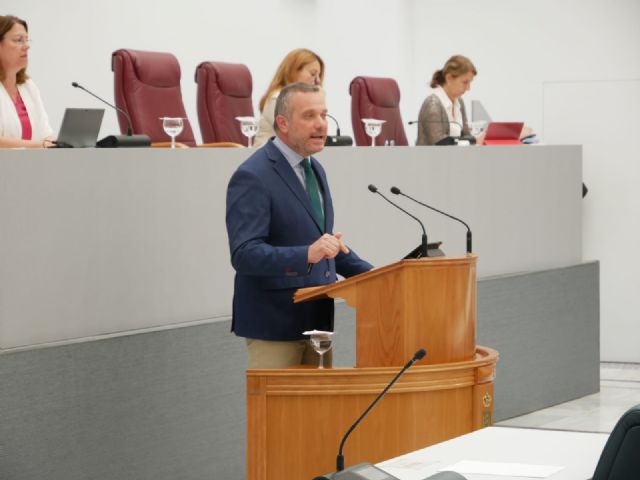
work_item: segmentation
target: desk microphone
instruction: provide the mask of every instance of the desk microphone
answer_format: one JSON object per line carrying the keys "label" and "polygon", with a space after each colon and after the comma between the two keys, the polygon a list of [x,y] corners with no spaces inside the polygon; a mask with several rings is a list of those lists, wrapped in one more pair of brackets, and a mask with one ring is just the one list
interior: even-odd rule
{"label": "desk microphone", "polygon": [[[350,475],[352,469],[363,469],[363,464],[359,464],[349,469],[345,470],[344,465],[343,447],[347,439],[352,432],[397,381],[414,363],[424,358],[426,354],[426,350],[422,348],[415,352],[413,357],[395,376],[391,381],[378,395],[359,418],[354,422],[344,435],[340,444],[338,454],[336,460],[336,472],[325,476],[316,477],[315,480],[336,480],[354,478],[368,478],[361,475],[357,476]],[[376,469],[373,466],[366,464],[369,470]]]}
{"label": "desk microphone", "polygon": [[375,185],[369,184],[368,188],[372,193],[376,193],[379,195],[389,203],[409,216],[414,219],[419,223],[421,227],[423,232],[422,236],[421,249],[421,257],[428,257],[428,246],[426,230],[422,221],[389,199],[379,191]]}
{"label": "desk microphone", "polygon": [[110,103],[87,89],[76,82],[72,82],[72,86],[82,90],[114,109],[125,117],[128,124],[127,135],[111,135],[99,140],[96,144],[97,147],[145,147],[150,146],[150,138],[146,135],[133,135],[132,121],[129,115],[122,109]]}
{"label": "desk microphone", "polygon": [[392,186],[390,190],[392,194],[403,196],[423,206],[443,215],[448,217],[461,223],[465,226],[467,230],[466,239],[466,249],[467,253],[472,253],[472,233],[467,223],[460,219],[456,217],[424,203],[404,193],[396,186]]}
{"label": "desk microphone", "polygon": [[326,141],[325,142],[325,146],[353,146],[353,139],[348,136],[341,136],[339,124],[336,118],[331,115],[327,113],[327,117],[332,119],[336,125],[336,135],[334,136],[327,135]]}
{"label": "desk microphone", "polygon": [[[451,135],[444,137],[434,144],[440,146],[458,145],[462,145],[465,141],[472,145],[477,143],[476,138],[472,135],[462,135],[458,137],[450,136]],[[454,124],[460,126],[460,132],[462,133],[464,129],[463,125],[456,121],[429,120],[423,121],[427,123],[448,124],[446,125]],[[420,124],[422,122],[419,120],[408,121],[408,125]]]}

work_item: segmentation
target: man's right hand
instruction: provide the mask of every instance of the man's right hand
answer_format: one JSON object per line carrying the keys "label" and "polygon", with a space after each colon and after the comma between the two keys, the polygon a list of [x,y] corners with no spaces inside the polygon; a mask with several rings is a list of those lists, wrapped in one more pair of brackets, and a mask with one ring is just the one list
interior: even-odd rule
{"label": "man's right hand", "polygon": [[337,232],[333,235],[326,233],[308,247],[308,263],[313,264],[317,263],[324,259],[328,259],[335,258],[341,251],[344,253],[349,253],[349,248],[341,241],[342,233]]}

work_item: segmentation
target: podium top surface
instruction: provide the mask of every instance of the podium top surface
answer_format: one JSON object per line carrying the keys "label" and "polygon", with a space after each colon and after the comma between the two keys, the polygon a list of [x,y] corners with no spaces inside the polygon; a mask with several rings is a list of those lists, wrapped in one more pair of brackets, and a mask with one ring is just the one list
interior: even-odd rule
{"label": "podium top surface", "polygon": [[332,284],[313,287],[304,288],[297,290],[294,296],[294,303],[312,300],[317,300],[325,298],[334,298],[340,295],[340,291],[346,288],[354,286],[361,282],[378,276],[385,275],[398,270],[408,268],[424,268],[448,266],[457,266],[467,264],[476,264],[478,255],[472,254],[458,257],[431,257],[416,259],[406,259],[386,265],[382,267],[377,267],[369,271]]}

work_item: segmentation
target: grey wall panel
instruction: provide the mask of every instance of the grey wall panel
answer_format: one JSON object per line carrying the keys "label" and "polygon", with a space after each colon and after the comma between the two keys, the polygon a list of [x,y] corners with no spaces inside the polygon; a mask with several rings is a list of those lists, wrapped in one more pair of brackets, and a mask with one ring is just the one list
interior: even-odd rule
{"label": "grey wall panel", "polygon": [[4,480],[52,480],[193,479],[214,478],[239,479],[244,477],[245,402],[244,397],[244,372],[246,365],[243,343],[228,333],[229,321],[197,326],[0,355],[0,452],[0,477]]}
{"label": "grey wall panel", "polygon": [[477,343],[497,349],[500,353],[495,384],[495,419],[501,420],[583,396],[599,391],[599,264],[595,262],[562,269],[557,269],[522,275],[510,275],[480,281],[478,288],[478,328]]}

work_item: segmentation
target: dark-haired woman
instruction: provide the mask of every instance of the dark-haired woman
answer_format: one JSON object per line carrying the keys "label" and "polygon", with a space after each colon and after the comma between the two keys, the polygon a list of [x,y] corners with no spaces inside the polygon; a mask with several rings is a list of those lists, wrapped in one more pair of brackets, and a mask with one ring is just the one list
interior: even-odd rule
{"label": "dark-haired woman", "polygon": [[30,43],[27,22],[14,16],[0,16],[0,147],[7,148],[42,148],[51,146],[53,137],[52,130],[37,87],[26,73]]}

